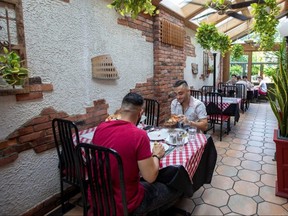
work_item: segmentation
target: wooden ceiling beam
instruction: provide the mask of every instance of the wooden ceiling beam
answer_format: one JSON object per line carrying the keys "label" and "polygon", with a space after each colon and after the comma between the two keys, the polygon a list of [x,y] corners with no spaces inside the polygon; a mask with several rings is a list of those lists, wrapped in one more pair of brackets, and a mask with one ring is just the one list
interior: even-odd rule
{"label": "wooden ceiling beam", "polygon": [[240,25],[244,23],[244,22],[238,19],[233,19],[229,21],[220,26],[217,27],[219,32],[221,32],[225,33]]}

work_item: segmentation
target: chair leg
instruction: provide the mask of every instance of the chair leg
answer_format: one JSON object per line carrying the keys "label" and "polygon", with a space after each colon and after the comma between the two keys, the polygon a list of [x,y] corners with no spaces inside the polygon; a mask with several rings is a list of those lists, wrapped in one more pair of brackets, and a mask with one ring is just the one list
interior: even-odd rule
{"label": "chair leg", "polygon": [[61,196],[61,205],[62,213],[64,216],[65,211],[65,207],[64,192],[64,187],[63,189],[64,186],[63,185],[62,176],[60,176],[60,182]]}
{"label": "chair leg", "polygon": [[230,117],[227,121],[227,136],[231,130],[230,123]]}

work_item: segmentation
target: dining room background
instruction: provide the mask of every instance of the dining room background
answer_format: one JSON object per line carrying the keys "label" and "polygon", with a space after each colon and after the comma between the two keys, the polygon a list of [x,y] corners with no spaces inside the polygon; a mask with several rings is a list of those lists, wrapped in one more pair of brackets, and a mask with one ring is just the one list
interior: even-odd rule
{"label": "dining room background", "polygon": [[[135,20],[122,17],[113,10],[107,8],[108,1],[104,0],[43,1],[25,0],[15,0],[17,6],[21,5],[25,39],[26,59],[31,81],[28,92],[17,94],[0,94],[0,111],[1,115],[0,128],[0,169],[1,173],[0,184],[0,204],[1,214],[7,215],[12,212],[16,215],[33,213],[55,201],[60,192],[58,162],[57,154],[53,144],[51,126],[52,118],[62,116],[75,120],[83,129],[99,124],[107,115],[115,112],[119,107],[123,96],[131,90],[140,93],[145,97],[157,99],[160,103],[160,122],[165,120],[170,114],[170,103],[173,98],[172,85],[178,79],[184,79],[195,89],[199,89],[202,85],[212,84],[212,76],[206,76],[203,80],[203,50],[195,40],[195,32],[186,27],[179,17],[170,14],[160,8],[160,14],[154,17],[141,15]],[[96,79],[92,77],[92,59],[101,55],[110,55],[118,74],[118,79]],[[163,41],[162,24],[164,20],[183,31],[179,41],[183,40],[181,45]],[[220,55],[217,55],[216,76],[219,80],[219,71],[221,67]],[[198,73],[192,74],[191,63],[198,64]],[[209,52],[209,64],[213,63],[213,55]],[[39,81],[33,84],[33,78]],[[11,7],[8,12],[13,14]]]}

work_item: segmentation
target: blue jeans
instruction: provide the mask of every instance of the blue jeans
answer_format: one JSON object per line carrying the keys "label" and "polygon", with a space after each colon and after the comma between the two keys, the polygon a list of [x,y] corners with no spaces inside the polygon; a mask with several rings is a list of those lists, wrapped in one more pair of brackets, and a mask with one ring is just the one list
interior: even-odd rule
{"label": "blue jeans", "polygon": [[155,182],[151,184],[145,181],[141,181],[142,186],[144,187],[145,191],[144,197],[140,205],[133,213],[133,215],[147,215],[147,214],[155,211],[156,214],[159,214],[163,212],[175,204],[179,199],[182,195],[182,192],[180,192],[159,182]]}

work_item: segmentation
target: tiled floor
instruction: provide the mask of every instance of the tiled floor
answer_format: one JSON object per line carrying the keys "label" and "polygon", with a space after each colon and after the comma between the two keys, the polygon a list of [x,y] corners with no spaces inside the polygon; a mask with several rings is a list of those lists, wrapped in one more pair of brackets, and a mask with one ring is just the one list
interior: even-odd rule
{"label": "tiled floor", "polygon": [[[229,135],[224,135],[222,142],[218,141],[219,139],[217,129],[213,137],[218,153],[217,163],[211,184],[205,185],[201,188],[190,198],[184,198],[176,205],[179,207],[191,213],[191,215],[288,215],[288,204],[287,199],[275,196],[276,165],[273,160],[275,151],[275,145],[273,141],[273,130],[277,125],[276,120],[271,110],[269,103],[261,102],[263,103],[255,103],[251,104],[248,111],[241,115],[240,120],[232,129]],[[65,215],[82,215],[82,209],[78,206]]]}

